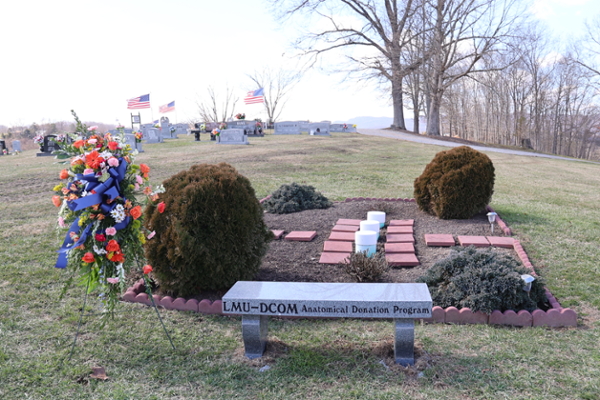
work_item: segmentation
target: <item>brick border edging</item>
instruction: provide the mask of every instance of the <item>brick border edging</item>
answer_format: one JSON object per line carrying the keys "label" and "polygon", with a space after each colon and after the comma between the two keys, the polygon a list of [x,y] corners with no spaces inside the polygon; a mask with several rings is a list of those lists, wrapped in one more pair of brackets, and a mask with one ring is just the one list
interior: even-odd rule
{"label": "brick border edging", "polygon": [[[443,308],[435,305],[432,310],[432,317],[420,319],[427,323],[482,324],[488,324],[527,327],[536,326],[559,327],[577,327],[577,315],[575,311],[569,308],[563,308],[549,290],[545,288],[548,300],[552,308],[547,311],[537,309],[533,311],[521,310],[517,312],[510,310],[503,312],[496,310],[489,315],[480,311],[474,312],[467,308],[458,309],[454,307]],[[153,295],[155,304],[169,310],[192,311],[199,313],[222,315],[222,300],[211,301],[206,299],[199,301],[195,299],[174,298],[167,296]],[[145,291],[144,279],[140,280],[130,287],[122,297],[123,301],[151,305],[152,303]],[[530,270],[531,275],[536,276],[533,266],[519,241],[515,239],[513,246],[523,265]],[[343,202],[360,201],[398,201],[415,202],[416,199],[355,197],[356,198],[348,198]],[[511,236],[512,232],[503,220],[498,216],[496,221],[506,235]],[[270,197],[270,195],[259,201],[262,203]],[[487,210],[493,212],[493,208],[486,206]]]}

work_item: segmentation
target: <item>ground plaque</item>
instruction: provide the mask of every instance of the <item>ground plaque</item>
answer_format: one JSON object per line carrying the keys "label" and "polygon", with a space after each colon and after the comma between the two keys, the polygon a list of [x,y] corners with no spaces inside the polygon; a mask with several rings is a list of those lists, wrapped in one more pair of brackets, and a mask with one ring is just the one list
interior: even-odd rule
{"label": "ground plaque", "polygon": [[300,282],[251,282],[239,281],[222,297],[223,314],[242,314],[242,332],[247,356],[252,359],[262,356],[265,348],[268,329],[268,316],[368,318],[390,318],[395,320],[395,362],[405,365],[414,364],[414,318],[430,318],[432,314],[432,300],[426,284],[422,283],[322,283]]}

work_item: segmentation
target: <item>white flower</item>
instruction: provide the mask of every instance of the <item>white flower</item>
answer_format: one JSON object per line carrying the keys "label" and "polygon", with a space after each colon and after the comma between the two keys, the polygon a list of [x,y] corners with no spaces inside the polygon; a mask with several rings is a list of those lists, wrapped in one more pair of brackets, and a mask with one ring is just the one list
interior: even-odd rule
{"label": "white flower", "polygon": [[103,255],[107,253],[107,251],[105,249],[101,248],[99,248],[95,245],[93,245],[93,249],[95,253],[99,255]]}
{"label": "white flower", "polygon": [[123,221],[126,217],[125,212],[123,206],[119,204],[110,212],[111,215],[117,223],[119,223]]}

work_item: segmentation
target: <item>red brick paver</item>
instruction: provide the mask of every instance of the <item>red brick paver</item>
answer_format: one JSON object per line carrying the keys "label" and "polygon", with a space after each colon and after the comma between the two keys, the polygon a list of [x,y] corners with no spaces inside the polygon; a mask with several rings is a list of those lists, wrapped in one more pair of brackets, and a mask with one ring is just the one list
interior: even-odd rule
{"label": "red brick paver", "polygon": [[355,233],[353,232],[342,232],[333,231],[330,235],[328,239],[328,240],[337,241],[341,241],[354,242],[355,238]]}
{"label": "red brick paver", "polygon": [[443,246],[447,247],[451,246],[455,246],[455,241],[452,234],[424,234],[425,241],[427,246]]}
{"label": "red brick paver", "polygon": [[386,242],[389,243],[413,243],[415,242],[414,238],[412,234],[387,234],[386,237]]}
{"label": "red brick paver", "polygon": [[491,246],[507,248],[511,248],[512,249],[514,245],[514,239],[510,237],[506,237],[488,236],[487,238]]}
{"label": "red brick paver", "polygon": [[489,241],[487,240],[485,236],[458,236],[457,238],[461,246],[468,246],[472,245],[476,247],[489,247],[490,245]]}
{"label": "red brick paver", "polygon": [[390,266],[417,266],[421,264],[414,253],[392,253],[390,254],[386,253],[386,259]]}
{"label": "red brick paver", "polygon": [[349,258],[351,253],[328,252],[323,252],[320,258],[319,263],[324,264],[337,264],[341,262],[343,262]]}
{"label": "red brick paver", "polygon": [[353,251],[353,244],[352,242],[342,241],[325,241],[323,251],[326,252],[336,252],[349,253]]}
{"label": "red brick paver", "polygon": [[415,253],[414,243],[386,243],[385,246],[385,252],[386,254],[391,253]]}
{"label": "red brick paver", "polygon": [[359,230],[360,229],[359,226],[355,225],[335,225],[332,229],[332,231],[343,232],[355,232]]}
{"label": "red brick paver", "polygon": [[275,239],[281,239],[282,236],[284,232],[284,230],[271,230],[274,235],[275,235]]}
{"label": "red brick paver", "polygon": [[387,229],[387,233],[390,234],[413,234],[413,227],[411,226],[389,226]]}
{"label": "red brick paver", "polygon": [[337,225],[352,225],[359,226],[361,220],[357,219],[339,219],[336,224]]}
{"label": "red brick paver", "polygon": [[317,233],[316,231],[293,231],[286,235],[284,239],[286,240],[293,241],[310,241],[314,239],[316,237]]}
{"label": "red brick paver", "polygon": [[414,219],[410,219],[408,220],[391,220],[389,224],[389,226],[413,226],[414,224]]}

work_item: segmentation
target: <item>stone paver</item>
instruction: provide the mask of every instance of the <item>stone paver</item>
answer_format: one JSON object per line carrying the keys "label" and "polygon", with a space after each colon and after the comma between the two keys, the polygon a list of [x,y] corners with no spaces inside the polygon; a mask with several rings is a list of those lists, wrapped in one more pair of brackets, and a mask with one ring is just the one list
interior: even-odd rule
{"label": "stone paver", "polygon": [[320,258],[319,263],[324,264],[337,264],[341,262],[343,262],[349,258],[351,253],[329,252],[323,252]]}
{"label": "stone paver", "polygon": [[310,241],[314,239],[316,237],[317,233],[316,231],[293,231],[286,235],[284,239],[286,240],[293,241]]}
{"label": "stone paver", "polygon": [[275,239],[281,239],[282,236],[284,232],[284,230],[271,230],[274,235],[275,235]]}
{"label": "stone paver", "polygon": [[359,219],[339,219],[336,223],[336,225],[352,225],[359,226],[361,220]]}
{"label": "stone paver", "polygon": [[359,226],[353,225],[335,225],[332,229],[332,231],[347,232],[355,232],[360,229]]}
{"label": "stone paver", "polygon": [[415,241],[414,236],[411,234],[387,234],[386,237],[386,242],[389,243],[414,243]]}
{"label": "stone paver", "polygon": [[489,242],[491,246],[507,248],[511,248],[512,249],[514,245],[514,239],[510,237],[506,237],[488,236],[487,239]]}
{"label": "stone paver", "polygon": [[413,227],[411,226],[389,226],[387,229],[387,234],[413,234]]}
{"label": "stone paver", "polygon": [[472,245],[476,247],[489,247],[490,245],[489,241],[487,240],[485,236],[458,236],[457,238],[461,246],[470,246]]}
{"label": "stone paver", "polygon": [[414,243],[386,243],[385,246],[385,252],[386,254],[393,253],[415,253]]}
{"label": "stone paver", "polygon": [[325,241],[323,251],[326,252],[336,252],[349,253],[353,251],[353,244],[352,242],[342,241]]}
{"label": "stone paver", "polygon": [[417,266],[421,264],[418,259],[414,253],[393,253],[389,254],[387,252],[385,256],[390,266]]}
{"label": "stone paver", "polygon": [[452,234],[424,234],[425,241],[427,246],[443,246],[447,247],[451,246],[455,246],[455,241]]}
{"label": "stone paver", "polygon": [[328,240],[335,241],[341,241],[354,242],[355,238],[355,233],[353,232],[344,232],[332,231],[328,239]]}
{"label": "stone paver", "polygon": [[414,219],[409,219],[407,220],[391,220],[389,224],[389,226],[413,226],[414,224]]}

